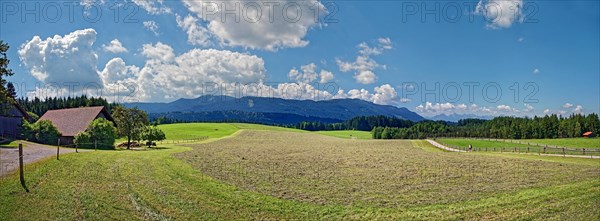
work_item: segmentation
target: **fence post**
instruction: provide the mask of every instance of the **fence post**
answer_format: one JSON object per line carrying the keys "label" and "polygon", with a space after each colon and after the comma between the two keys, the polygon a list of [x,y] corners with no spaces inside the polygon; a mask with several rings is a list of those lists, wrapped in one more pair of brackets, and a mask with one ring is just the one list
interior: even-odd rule
{"label": "fence post", "polygon": [[59,160],[60,148],[60,138],[58,138],[57,147],[57,160]]}
{"label": "fence post", "polygon": [[585,155],[585,148],[583,148],[583,155]]}
{"label": "fence post", "polygon": [[564,146],[562,149],[563,153],[564,158],[566,155]]}
{"label": "fence post", "polygon": [[25,190],[26,192],[30,192],[29,191],[26,185],[24,177],[23,160],[23,149],[22,144],[19,144],[19,166],[20,182],[22,186]]}
{"label": "fence post", "polygon": [[544,146],[544,150],[543,152],[545,155],[547,147],[547,146],[548,145]]}

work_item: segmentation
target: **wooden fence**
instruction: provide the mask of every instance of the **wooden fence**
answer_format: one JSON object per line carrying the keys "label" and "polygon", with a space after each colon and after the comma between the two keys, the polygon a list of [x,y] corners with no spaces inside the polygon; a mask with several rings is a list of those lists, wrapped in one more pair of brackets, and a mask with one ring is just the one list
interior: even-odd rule
{"label": "wooden fence", "polygon": [[[519,142],[512,142],[524,145],[526,146],[502,147],[484,147],[474,146],[470,149],[466,146],[461,146],[449,144],[440,141],[438,137],[433,140],[445,146],[455,149],[465,151],[490,152],[502,152],[525,153],[550,154],[569,155],[581,155],[593,157],[594,156],[600,156],[600,148],[573,148],[539,144],[535,143]],[[480,140],[499,141],[508,142],[501,139],[496,139],[481,138],[473,140]],[[473,139],[471,138],[463,138],[466,139]]]}

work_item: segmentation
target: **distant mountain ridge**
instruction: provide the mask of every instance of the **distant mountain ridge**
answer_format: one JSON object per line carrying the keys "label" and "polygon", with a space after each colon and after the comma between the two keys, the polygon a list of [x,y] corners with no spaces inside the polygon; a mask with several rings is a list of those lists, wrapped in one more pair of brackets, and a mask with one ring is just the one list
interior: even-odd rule
{"label": "distant mountain ridge", "polygon": [[174,119],[188,121],[208,121],[218,119],[236,120],[236,118],[249,122],[276,124],[281,123],[296,123],[304,121],[322,121],[326,122],[343,121],[359,116],[371,116],[382,115],[415,121],[421,121],[426,119],[406,108],[387,105],[380,105],[358,99],[338,99],[317,101],[311,100],[293,100],[277,98],[251,97],[233,98],[235,97],[206,95],[193,99],[181,99],[168,103],[124,103],[125,107],[137,107],[149,113],[150,117],[166,116]]}

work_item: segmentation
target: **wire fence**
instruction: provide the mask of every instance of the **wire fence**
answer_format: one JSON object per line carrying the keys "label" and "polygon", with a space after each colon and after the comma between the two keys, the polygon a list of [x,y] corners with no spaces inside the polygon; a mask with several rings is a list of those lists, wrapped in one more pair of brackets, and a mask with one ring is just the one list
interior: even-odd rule
{"label": "wire fence", "polygon": [[[595,156],[600,156],[600,148],[572,148],[540,144],[536,143],[519,142],[515,142],[512,140],[508,141],[513,143],[520,144],[523,146],[500,147],[489,147],[473,146],[470,148],[466,146],[455,145],[446,143],[439,140],[441,138],[435,138],[434,140],[439,143],[447,147],[463,151],[490,152],[498,152],[527,153],[547,154],[564,155],[578,155],[589,156],[592,158]],[[472,139],[474,140],[502,141],[502,139],[483,139]],[[462,138],[465,139],[470,139],[472,138]]]}
{"label": "wire fence", "polygon": [[201,141],[206,140],[210,137],[206,136],[200,136],[200,137],[184,139],[180,139],[174,140],[173,139],[169,140],[165,140],[158,142],[161,144],[169,144],[186,143],[190,143],[197,142]]}
{"label": "wire fence", "polygon": [[[59,141],[57,146],[69,148],[82,149],[111,149],[122,148],[126,147],[127,141],[120,144],[113,145],[100,143],[96,142],[84,143],[78,143],[76,144],[71,142],[63,143]],[[156,141],[152,141],[152,145],[151,143],[150,146],[155,146],[158,144],[171,144],[190,143],[197,142],[205,140],[209,138],[208,136],[201,136],[199,137],[173,140],[173,139],[168,140]],[[138,141],[131,141],[131,147],[144,147],[148,146],[148,142]]]}

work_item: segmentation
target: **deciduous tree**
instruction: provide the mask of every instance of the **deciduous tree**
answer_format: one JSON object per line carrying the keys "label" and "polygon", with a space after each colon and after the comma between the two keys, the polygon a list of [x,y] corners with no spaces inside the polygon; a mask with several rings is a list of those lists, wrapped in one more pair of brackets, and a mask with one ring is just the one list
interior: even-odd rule
{"label": "deciduous tree", "polygon": [[127,149],[130,149],[132,140],[139,141],[144,130],[149,123],[147,113],[137,108],[127,108],[120,106],[118,106],[113,109],[112,115],[115,121],[117,128],[117,134],[120,136],[125,136],[127,139]]}

